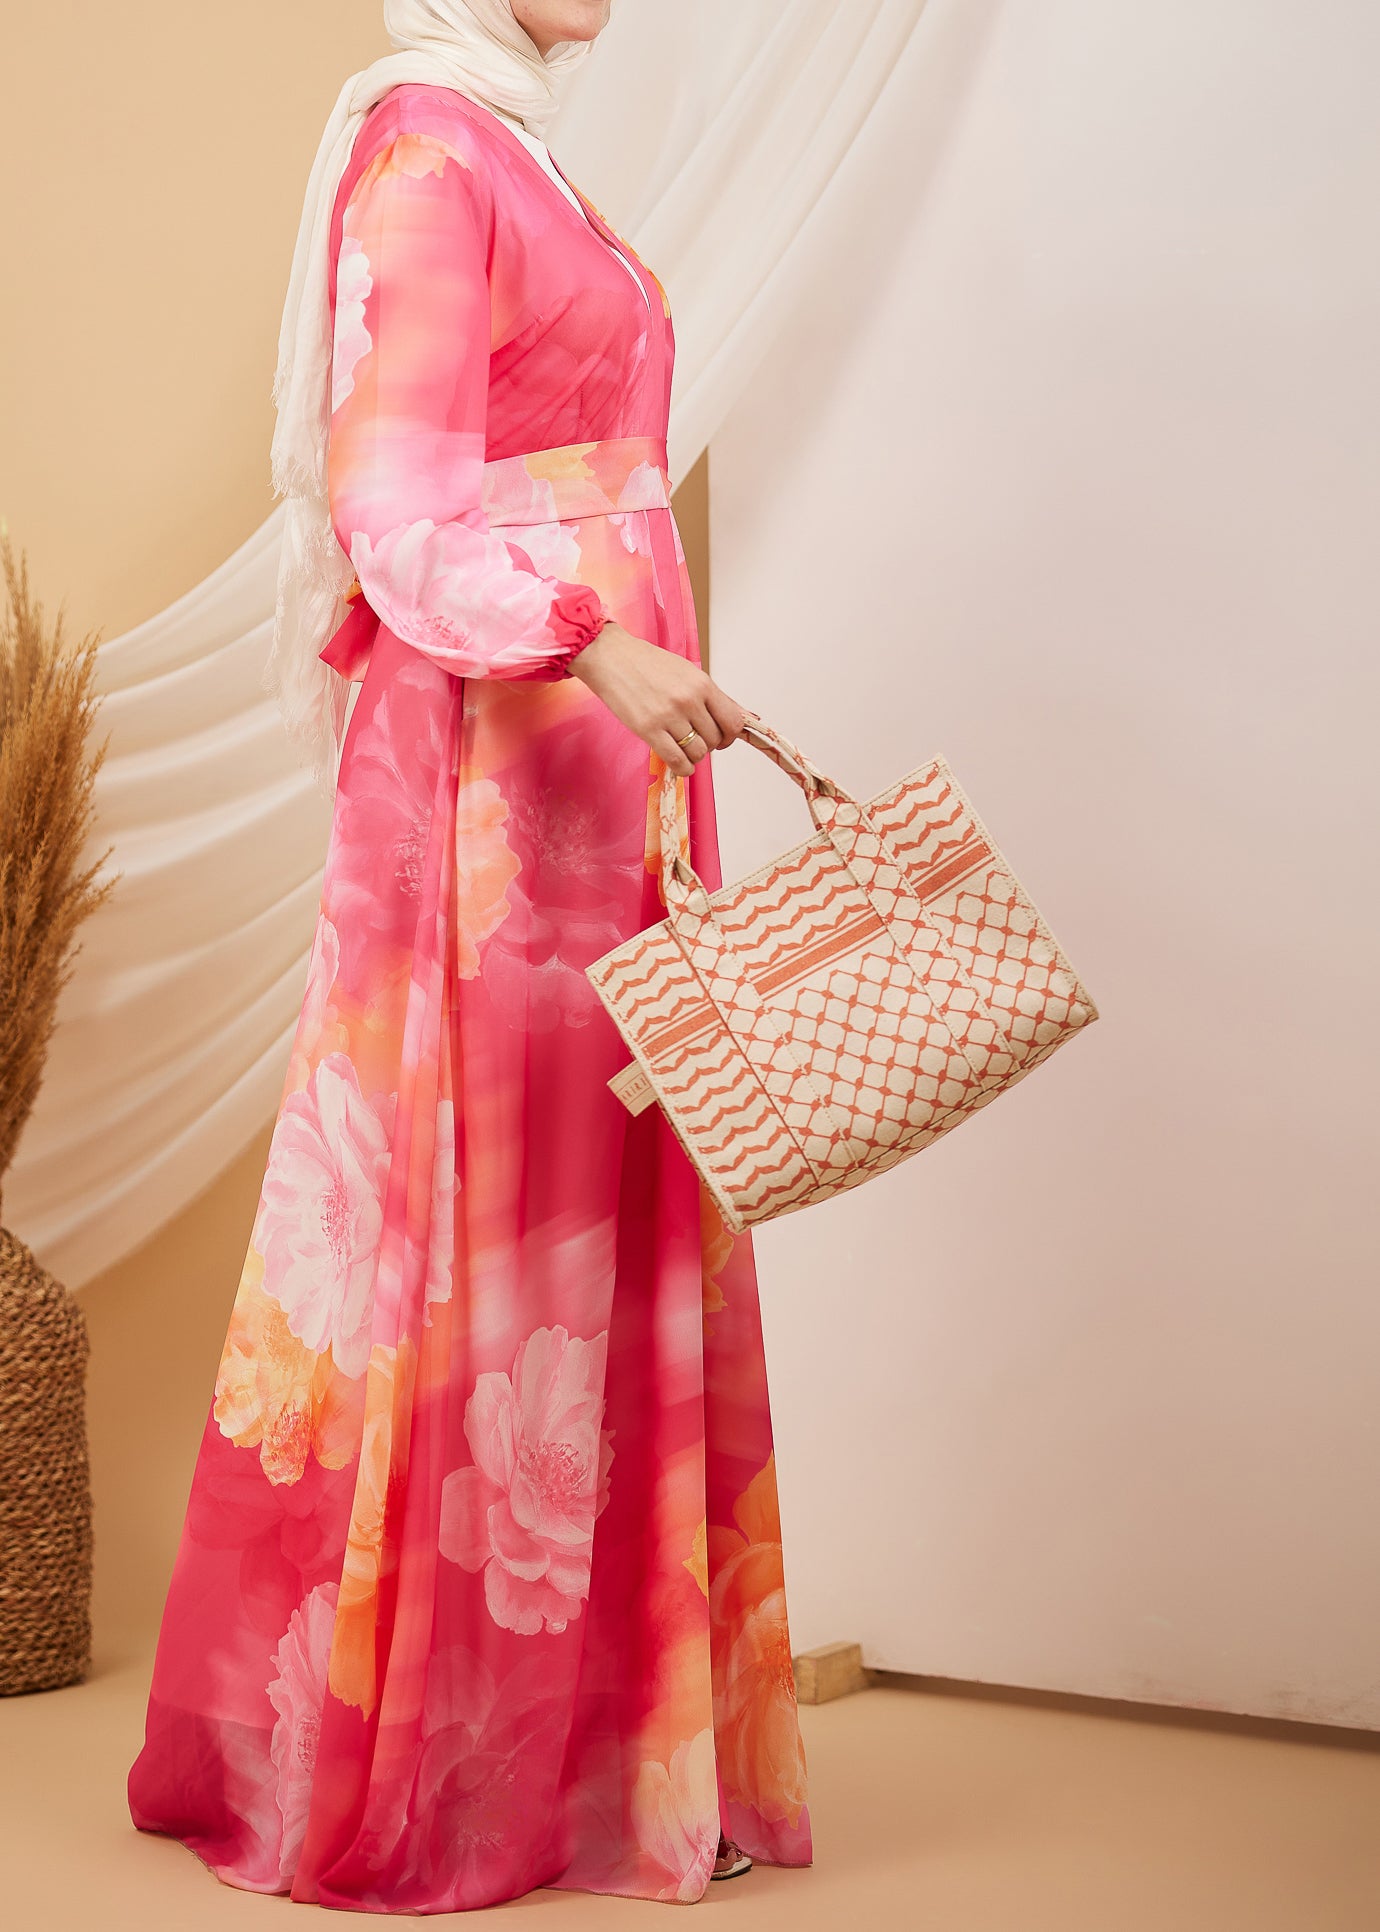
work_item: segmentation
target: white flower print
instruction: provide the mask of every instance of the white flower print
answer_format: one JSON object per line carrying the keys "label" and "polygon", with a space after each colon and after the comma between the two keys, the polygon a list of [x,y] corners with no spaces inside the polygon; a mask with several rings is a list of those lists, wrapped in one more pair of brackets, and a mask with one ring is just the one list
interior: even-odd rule
{"label": "white flower print", "polygon": [[373,1293],[383,1219],[394,1101],[391,1096],[374,1105],[362,1095],[354,1065],[339,1051],[322,1060],[304,1089],[286,1097],[274,1131],[253,1242],[264,1262],[263,1288],[283,1309],[293,1335],[320,1353],[330,1347],[336,1367],[351,1379],[364,1373],[369,1357]]}
{"label": "white flower print", "polygon": [[644,511],[610,514],[608,521],[618,532],[624,548],[631,554],[651,558],[650,524]]}
{"label": "white flower print", "polygon": [[337,285],[331,391],[331,405],[333,413],[350,396],[354,387],[354,373],[360,361],[372,350],[373,344],[364,321],[366,300],[374,287],[370,263],[360,241],[347,233],[342,238],[337,265]]}
{"label": "white flower print", "polygon": [[315,940],[312,950],[308,977],[298,1029],[297,1048],[309,1056],[320,1040],[329,1016],[328,1002],[339,972],[340,948],[338,933],[333,923],[324,913],[319,913]]}
{"label": "white flower print", "polygon": [[274,1654],[275,1675],[266,1692],[278,1715],[271,1738],[270,1754],[277,1774],[276,1803],[282,1822],[280,1869],[285,1877],[295,1869],[303,1842],[308,1817],[338,1593],[337,1583],[319,1584],[295,1610]]}
{"label": "white flower print", "polygon": [[668,1765],[655,1758],[642,1761],[629,1800],[631,1820],[639,1845],[669,1877],[658,1897],[670,1901],[688,1902],[698,1899],[715,1855],[720,1825],[713,1731],[709,1726],[675,1746]]}
{"label": "white flower print", "polygon": [[524,526],[509,533],[512,540],[530,559],[535,570],[544,578],[566,581],[578,581],[582,559],[581,545],[574,529],[567,523],[553,522]]}

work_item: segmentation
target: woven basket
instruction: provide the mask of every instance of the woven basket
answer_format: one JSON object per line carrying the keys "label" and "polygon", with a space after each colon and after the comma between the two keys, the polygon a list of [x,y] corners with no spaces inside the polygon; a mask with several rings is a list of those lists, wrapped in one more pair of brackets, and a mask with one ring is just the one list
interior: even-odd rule
{"label": "woven basket", "polygon": [[74,1297],[42,1267],[22,1242],[0,1225],[0,1694],[55,1688],[81,1680],[89,1670],[91,1650],[92,1517],[85,1412],[85,1376],[89,1342],[84,1315]]}

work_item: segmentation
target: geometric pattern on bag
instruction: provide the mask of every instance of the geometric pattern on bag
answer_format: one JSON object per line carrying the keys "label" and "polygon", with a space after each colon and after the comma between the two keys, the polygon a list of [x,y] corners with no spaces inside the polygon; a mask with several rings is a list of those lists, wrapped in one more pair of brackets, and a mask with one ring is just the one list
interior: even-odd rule
{"label": "geometric pattern on bag", "polygon": [[933,759],[863,805],[850,797],[781,735],[754,717],[742,734],[800,786],[815,824],[814,835],[744,879],[709,894],[685,860],[685,782],[665,772],[660,791],[662,878],[669,916],[613,949],[585,970],[635,1060],[609,1083],[634,1113],[656,1100],[734,1233],[845,1190],[913,1155],[984,1106],[1097,1018],[1097,1008],[943,759]]}

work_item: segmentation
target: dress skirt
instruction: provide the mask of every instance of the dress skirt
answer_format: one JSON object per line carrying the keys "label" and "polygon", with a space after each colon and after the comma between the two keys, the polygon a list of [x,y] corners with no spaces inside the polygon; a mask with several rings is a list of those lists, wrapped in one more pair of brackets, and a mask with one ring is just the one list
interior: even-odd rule
{"label": "dress skirt", "polygon": [[[129,1775],[129,1807],[139,1828],[180,1837],[228,1884],[346,1909],[423,1913],[482,1907],[545,1885],[687,1902],[704,1894],[722,1825],[758,1861],[804,1865],[812,1854],[786,1610],[770,1414],[751,1238],[729,1236],[658,1109],[631,1117],[606,1086],[628,1057],[583,968],[661,916],[655,757],[577,681],[455,677],[359,609],[333,647],[361,682],[346,734],[310,967],[253,1229],[195,1465],[153,1672],[145,1743]],[[697,659],[693,606],[659,443],[628,436],[489,463],[483,479],[488,521],[545,575],[592,587],[627,629]],[[719,882],[709,760],[687,782],[692,860],[710,886]]]}

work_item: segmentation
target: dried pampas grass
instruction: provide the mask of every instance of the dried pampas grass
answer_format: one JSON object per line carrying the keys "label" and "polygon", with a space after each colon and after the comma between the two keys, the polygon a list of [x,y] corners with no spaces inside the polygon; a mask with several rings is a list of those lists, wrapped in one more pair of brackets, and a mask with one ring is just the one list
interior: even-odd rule
{"label": "dried pampas grass", "polygon": [[111,892],[117,877],[97,880],[112,848],[93,861],[82,862],[94,819],[93,785],[109,741],[92,748],[88,738],[100,700],[95,688],[96,632],[68,645],[62,609],[50,626],[30,587],[26,554],[17,563],[8,530],[0,526],[0,554],[6,594],[0,609],[0,1180],[7,1169],[38,1094],[59,998],[75,964],[77,929]]}
{"label": "dried pampas grass", "polygon": [[[9,1165],[40,1086],[61,990],[72,974],[77,928],[113,889],[114,877],[97,882],[106,858],[83,862],[93,820],[93,784],[107,747],[87,742],[99,700],[95,688],[96,634],[68,647],[61,610],[51,627],[30,588],[26,556],[16,563],[7,528],[0,523],[5,599],[0,611],[0,1181]],[[89,1345],[82,1307],[18,1238],[0,1224],[0,1694],[18,1694],[73,1684],[87,1675],[91,1656],[92,1514],[84,1387]]]}

